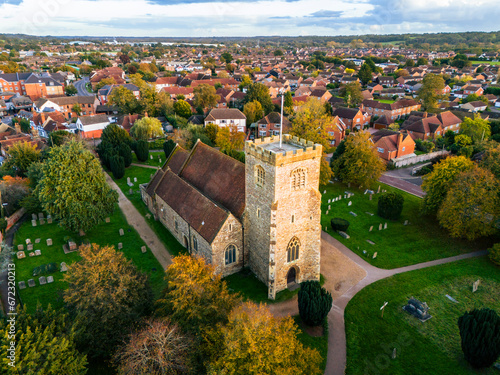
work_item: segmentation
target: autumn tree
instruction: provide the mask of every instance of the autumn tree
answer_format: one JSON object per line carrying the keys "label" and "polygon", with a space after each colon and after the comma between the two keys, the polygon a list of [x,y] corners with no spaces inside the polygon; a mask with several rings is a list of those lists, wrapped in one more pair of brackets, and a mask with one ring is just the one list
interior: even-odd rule
{"label": "autumn tree", "polygon": [[107,85],[115,85],[117,84],[116,80],[112,77],[108,77],[110,78],[104,78],[100,80],[96,86],[96,90],[98,90]]}
{"label": "autumn tree", "polygon": [[206,136],[207,136],[212,144],[214,144],[216,143],[216,139],[219,128],[218,127],[216,124],[210,123],[205,126],[205,132]]}
{"label": "autumn tree", "polygon": [[496,220],[500,214],[500,182],[494,177],[492,173],[479,167],[475,167],[459,174],[451,186],[438,212],[437,218],[442,226],[449,231],[452,237],[466,238],[472,240],[495,233],[496,229],[494,225]]}
{"label": "autumn tree", "polygon": [[71,84],[71,85],[66,86],[65,90],[65,94],[68,96],[73,96],[77,94],[78,92],[75,86]]}
{"label": "autumn tree", "polygon": [[284,318],[274,317],[265,305],[259,305],[249,302],[238,307],[232,311],[225,326],[220,325],[220,355],[209,367],[209,374],[222,374],[272,375],[276,374],[289,375],[304,375],[321,374],[320,364],[322,360],[317,350],[304,347],[297,337],[298,333],[298,328],[290,317]]}
{"label": "autumn tree", "polygon": [[26,176],[26,173],[30,165],[40,160],[41,152],[38,148],[36,143],[21,142],[17,142],[8,148],[7,153],[7,157],[3,165],[2,164],[2,169],[6,170],[13,169],[21,176]]}
{"label": "autumn tree", "polygon": [[194,105],[196,108],[199,107],[203,109],[211,109],[217,106],[220,99],[220,96],[216,94],[215,87],[207,84],[201,84],[193,89],[194,95]]}
{"label": "autumn tree", "polygon": [[270,96],[268,87],[261,83],[254,83],[249,86],[248,85],[247,94],[245,98],[245,103],[249,103],[255,101],[259,101],[264,111],[265,116],[266,115],[273,111],[274,107]]}
{"label": "autumn tree", "polygon": [[172,375],[189,374],[191,367],[190,359],[191,339],[181,332],[177,326],[171,323],[166,319],[147,319],[141,326],[139,330],[131,334],[127,340],[127,344],[120,348],[114,356],[113,361],[118,367],[118,374],[123,375],[144,374],[167,375]]}
{"label": "autumn tree", "polygon": [[469,136],[474,144],[481,142],[481,141],[489,139],[491,135],[491,127],[488,121],[481,118],[480,114],[476,114],[473,119],[466,117],[460,125],[460,133]]}
{"label": "autumn tree", "polygon": [[331,170],[325,158],[327,149],[329,149],[332,138],[328,132],[328,127],[332,124],[333,118],[326,113],[325,108],[319,100],[310,99],[300,106],[297,110],[291,125],[290,134],[322,145],[323,147],[323,155],[320,167],[320,184],[326,184],[331,178]]}
{"label": "autumn tree", "polygon": [[141,119],[136,120],[130,131],[130,133],[134,138],[146,140],[163,136],[164,132],[161,123],[157,118],[149,117],[145,117]]}
{"label": "autumn tree", "polygon": [[180,116],[185,118],[189,118],[192,114],[191,107],[189,103],[184,100],[181,99],[176,101],[173,106],[175,113],[176,114]]}
{"label": "autumn tree", "polygon": [[487,149],[484,154],[483,158],[481,162],[481,167],[490,170],[496,178],[500,181],[500,145],[495,146],[497,147]]}
{"label": "autumn tree", "polygon": [[360,106],[363,100],[363,96],[361,90],[361,85],[357,82],[353,82],[346,85],[340,89],[340,94],[344,99],[345,104],[350,108],[356,108]]}
{"label": "autumn tree", "polygon": [[39,199],[45,211],[53,216],[62,226],[71,231],[76,232],[81,229],[85,231],[95,226],[111,214],[118,199],[118,194],[107,185],[100,163],[90,151],[86,149],[83,143],[72,140],[58,147],[53,147],[49,153],[48,158],[43,165],[43,176],[40,180],[37,189]]}
{"label": "autumn tree", "polygon": [[111,246],[100,247],[96,244],[79,246],[79,254],[82,259],[68,266],[68,272],[63,276],[68,287],[63,293],[64,302],[74,318],[77,329],[77,343],[92,357],[109,357],[128,331],[132,324],[150,311],[152,300],[152,292],[146,275],[138,271],[134,264],[121,252],[117,251]]}
{"label": "autumn tree", "polygon": [[247,124],[251,124],[259,120],[263,117],[264,117],[264,111],[260,102],[256,100],[254,100],[254,101],[246,103],[244,106],[243,111],[247,119]]}
{"label": "autumn tree", "polygon": [[382,174],[385,169],[385,165],[379,157],[367,132],[361,131],[347,137],[344,144],[345,150],[336,160],[332,162],[332,168],[334,176],[345,183],[352,183],[361,187],[368,187],[373,185]]}
{"label": "autumn tree", "polygon": [[422,189],[426,194],[423,200],[423,207],[425,212],[437,212],[445,198],[447,192],[457,176],[462,172],[472,169],[474,163],[464,156],[459,156],[457,157],[449,157],[434,165],[433,171],[423,177]]}
{"label": "autumn tree", "polygon": [[109,96],[108,103],[112,106],[118,107],[120,113],[125,114],[134,114],[140,111],[141,107],[139,102],[131,90],[130,90],[124,86],[119,86],[114,88]]}
{"label": "autumn tree", "polygon": [[427,110],[431,110],[435,109],[440,101],[445,99],[448,96],[442,92],[446,85],[444,80],[442,76],[429,73],[423,79],[421,88],[418,91],[418,97],[422,102],[424,106]]}
{"label": "autumn tree", "polygon": [[167,268],[165,278],[167,285],[157,303],[157,314],[161,316],[167,316],[179,325],[182,329],[196,334],[207,328],[214,326],[219,323],[226,324],[230,311],[239,303],[239,298],[229,292],[225,281],[223,281],[220,275],[215,273],[215,269],[213,265],[206,264],[203,258],[186,255],[181,255],[174,258],[172,264]]}
{"label": "autumn tree", "polygon": [[228,127],[220,127],[217,132],[216,137],[216,142],[217,147],[219,147],[221,152],[228,154],[235,150],[241,150],[243,147],[245,139],[245,133],[238,131],[237,127],[233,125]]}

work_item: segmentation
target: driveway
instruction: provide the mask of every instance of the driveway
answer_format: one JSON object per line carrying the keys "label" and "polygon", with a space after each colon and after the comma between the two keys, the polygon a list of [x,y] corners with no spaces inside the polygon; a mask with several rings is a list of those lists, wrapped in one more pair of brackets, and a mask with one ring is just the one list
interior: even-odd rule
{"label": "driveway", "polygon": [[395,187],[404,191],[422,198],[426,194],[421,190],[422,181],[422,177],[412,175],[412,171],[415,166],[410,166],[410,167],[395,169],[397,170],[386,171],[379,179],[379,181],[391,186]]}

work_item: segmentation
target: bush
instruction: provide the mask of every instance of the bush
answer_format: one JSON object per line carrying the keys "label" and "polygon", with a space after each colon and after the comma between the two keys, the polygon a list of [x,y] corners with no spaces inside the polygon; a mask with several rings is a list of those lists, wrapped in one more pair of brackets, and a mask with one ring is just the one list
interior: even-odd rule
{"label": "bush", "polygon": [[143,140],[138,140],[137,143],[136,150],[135,150],[137,158],[139,161],[143,162],[147,161],[147,160],[149,156],[149,151],[148,144],[147,142]]}
{"label": "bush", "polygon": [[125,173],[125,169],[124,158],[118,155],[114,155],[111,159],[110,165],[112,173],[115,178],[116,179],[120,179],[123,177]]}
{"label": "bush", "polygon": [[381,195],[378,200],[378,210],[377,214],[381,217],[390,220],[398,220],[400,217],[403,209],[404,199],[402,195],[398,193],[394,192],[389,192]]}
{"label": "bush", "polygon": [[124,166],[125,168],[130,166],[132,162],[133,158],[132,157],[132,151],[130,147],[127,144],[123,143],[119,146],[118,152],[120,156],[124,159]]}
{"label": "bush", "polygon": [[47,264],[44,264],[40,266],[35,267],[33,270],[33,277],[49,274],[58,271],[58,267],[56,263],[51,263]]}
{"label": "bush", "polygon": [[500,354],[500,318],[495,311],[487,308],[480,309],[482,310],[475,309],[466,313],[458,319],[458,323],[461,339],[461,346],[466,360],[475,368],[486,368],[492,366]]}
{"label": "bush", "polygon": [[165,156],[165,158],[168,158],[174,149],[176,145],[176,143],[171,139],[170,139],[163,143],[163,148]]}
{"label": "bush", "polygon": [[4,218],[0,218],[0,232],[2,232],[2,233],[6,230],[7,226],[7,220]]}
{"label": "bush", "polygon": [[497,265],[499,265],[500,267],[500,243],[496,243],[498,244],[493,245],[493,247],[488,250],[488,255],[490,260]]}
{"label": "bush", "polygon": [[152,141],[148,142],[148,146],[149,150],[161,150],[165,141],[164,138],[160,138]]}
{"label": "bush", "polygon": [[348,228],[350,224],[347,220],[340,218],[335,218],[331,219],[331,226],[333,230],[338,231],[347,231]]}
{"label": "bush", "polygon": [[301,283],[298,295],[298,304],[300,317],[304,323],[310,326],[318,326],[323,323],[331,308],[333,299],[330,293],[320,285],[319,281],[307,281]]}

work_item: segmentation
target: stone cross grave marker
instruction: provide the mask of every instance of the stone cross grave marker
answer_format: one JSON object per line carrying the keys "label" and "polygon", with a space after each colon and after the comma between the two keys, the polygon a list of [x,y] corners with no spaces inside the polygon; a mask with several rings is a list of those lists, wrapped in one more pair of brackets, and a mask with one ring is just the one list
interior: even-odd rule
{"label": "stone cross grave marker", "polygon": [[124,231],[121,227],[119,230],[119,235],[122,236],[124,235]]}
{"label": "stone cross grave marker", "polygon": [[33,279],[29,279],[28,282],[28,286],[31,287],[35,287],[36,285],[35,280]]}
{"label": "stone cross grave marker", "polygon": [[141,248],[141,252],[144,253],[148,252],[147,251],[147,250],[146,246],[142,246]]}
{"label": "stone cross grave marker", "polygon": [[26,284],[25,281],[20,281],[18,284],[19,289],[24,289],[26,288]]}
{"label": "stone cross grave marker", "polygon": [[52,246],[53,243],[51,238],[50,238],[46,240],[47,246]]}
{"label": "stone cross grave marker", "polygon": [[52,283],[54,280],[53,276],[48,276],[47,279],[47,283]]}

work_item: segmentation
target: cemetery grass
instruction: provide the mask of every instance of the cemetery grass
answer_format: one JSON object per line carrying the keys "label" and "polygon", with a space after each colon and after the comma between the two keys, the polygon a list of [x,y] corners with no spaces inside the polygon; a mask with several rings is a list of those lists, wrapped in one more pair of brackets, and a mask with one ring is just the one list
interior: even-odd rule
{"label": "cemetery grass", "polygon": [[[41,256],[30,257],[25,249],[26,259],[15,259],[16,269],[16,282],[25,281],[27,286],[28,279],[34,278],[36,286],[18,291],[21,301],[26,304],[29,312],[34,312],[39,301],[45,308],[49,303],[56,308],[63,307],[62,292],[67,286],[63,279],[63,273],[57,271],[51,274],[54,278],[54,283],[39,285],[39,279],[40,275],[36,277],[32,276],[33,269],[37,266],[49,263],[55,262],[59,269],[62,261],[69,265],[81,259],[77,251],[65,255],[62,246],[66,243],[65,236],[73,239],[78,245],[84,242],[96,243],[102,246],[109,245],[117,246],[119,242],[123,242],[123,252],[127,258],[132,260],[139,269],[149,275],[151,286],[155,295],[158,296],[165,286],[163,269],[150,250],[144,254],[140,250],[145,244],[133,227],[129,226],[117,205],[114,212],[110,217],[110,223],[103,222],[88,232],[82,237],[59,227],[55,221],[51,224],[31,226],[31,220],[27,220],[19,229],[15,235],[14,250],[17,251],[17,244],[24,244],[26,249],[25,239],[30,238],[34,246],[34,250],[41,249]],[[119,228],[124,228],[125,236],[119,236]],[[54,244],[48,247],[46,241],[50,237]],[[41,238],[41,243],[34,244],[35,238]]]}
{"label": "cemetery grass", "polygon": [[[488,307],[500,312],[500,268],[492,264],[487,257],[481,257],[396,275],[368,286],[358,293],[347,305],[345,312],[347,347],[346,375],[377,374],[405,374],[462,375],[471,374],[492,375],[498,373],[492,368],[480,371],[472,369],[463,358],[457,321],[460,316],[474,308]],[[423,302],[427,302],[431,319],[423,323],[405,312],[402,308],[412,296]],[[480,278],[481,283],[477,292],[472,293],[472,283]],[[395,346],[399,347],[396,360],[390,359]],[[382,319],[380,308],[386,300],[388,303]],[[446,293],[454,298],[458,303],[453,302],[447,298]]]}
{"label": "cemetery grass", "polygon": [[[149,155],[150,155],[154,156],[153,157],[152,161],[150,158],[145,162],[138,161],[137,157],[135,153],[136,152],[132,152],[132,163],[137,164],[142,164],[150,166],[159,167],[160,167],[164,164],[166,159],[163,151],[150,151]],[[161,159],[161,164],[159,161],[159,156]]]}
{"label": "cemetery grass", "polygon": [[[371,202],[368,195],[355,187],[349,188],[340,182],[336,182],[325,187],[320,187],[321,193],[326,190],[322,197],[322,228],[349,248],[370,263],[380,268],[391,269],[489,248],[499,239],[490,238],[474,241],[474,242],[452,238],[441,228],[434,217],[421,215],[420,210],[422,199],[387,185],[380,183],[381,189],[390,192],[396,191],[403,195],[404,199],[403,211],[400,219],[396,221],[385,220],[377,215],[377,204],[378,198],[381,194],[374,194]],[[351,239],[345,239],[331,229],[330,220],[336,217],[348,220],[351,224],[346,232]],[[342,200],[328,204],[328,200],[341,195]],[[355,194],[348,199],[343,198],[346,190]],[[379,230],[379,225],[387,222],[387,229]],[[378,252],[376,259],[372,259],[374,252]],[[330,204],[331,208],[328,215],[325,214]],[[405,220],[409,220],[409,225],[404,225]],[[369,227],[373,225],[373,230],[369,233]],[[373,241],[375,245],[369,244],[367,240]],[[352,205],[348,206],[348,201],[352,201]],[[351,210],[357,217],[350,214]],[[370,216],[367,212],[375,214]],[[364,249],[368,254],[363,254]]]}
{"label": "cemetery grass", "polygon": [[326,318],[323,327],[323,335],[319,337],[311,336],[304,330],[300,316],[301,315],[297,315],[293,317],[293,318],[299,329],[298,339],[304,346],[312,349],[316,349],[322,357],[321,369],[323,373],[326,367],[326,363],[328,348],[328,323]]}
{"label": "cemetery grass", "polygon": [[[112,173],[108,173],[114,181],[125,195],[144,218],[149,225],[166,247],[171,256],[175,256],[188,253],[187,251],[166,228],[162,225],[160,221],[156,221],[147,207],[142,200],[139,185],[150,182],[150,176],[155,174],[155,170],[148,168],[134,166],[130,166],[125,171],[124,177],[118,180],[113,177]],[[137,179],[137,184],[136,182],[132,188],[127,185],[127,177],[130,177],[132,184],[135,176]],[[145,216],[148,214],[152,215],[149,219]],[[132,189],[132,194],[128,194],[130,189]]]}

